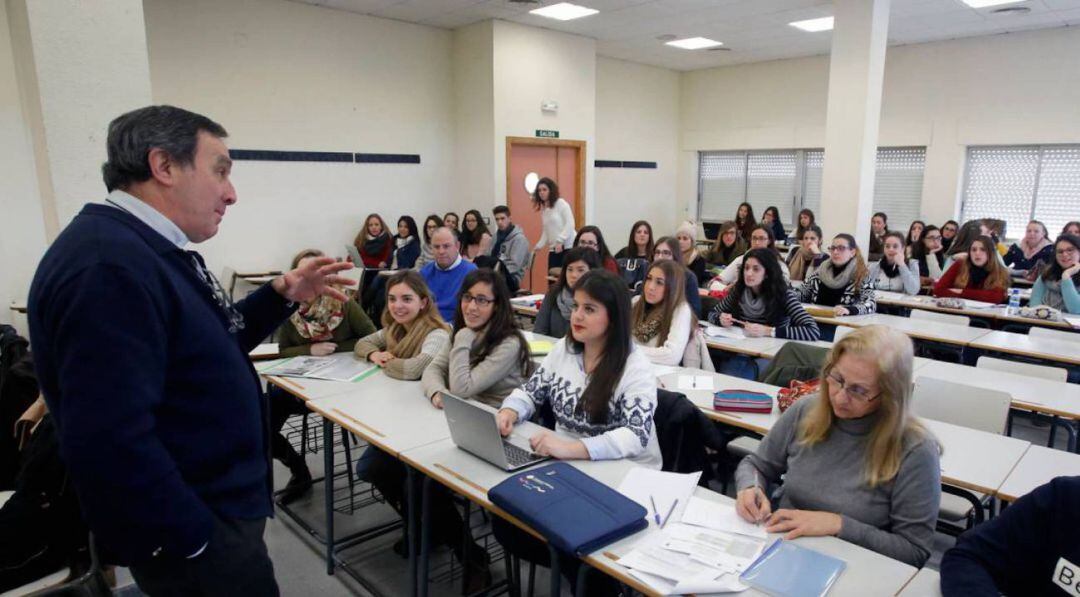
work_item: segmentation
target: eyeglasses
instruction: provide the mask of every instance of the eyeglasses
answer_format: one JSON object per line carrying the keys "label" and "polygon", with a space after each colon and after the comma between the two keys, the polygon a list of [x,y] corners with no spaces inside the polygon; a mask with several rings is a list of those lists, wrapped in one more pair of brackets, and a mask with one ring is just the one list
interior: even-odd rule
{"label": "eyeglasses", "polygon": [[464,293],[461,297],[461,304],[469,304],[475,302],[478,307],[485,307],[494,303],[495,298],[491,298],[481,295],[472,295],[468,293]]}
{"label": "eyeglasses", "polygon": [[863,403],[867,403],[872,401],[881,395],[881,393],[873,394],[869,390],[862,386],[856,385],[849,385],[844,379],[834,372],[830,372],[826,377],[827,382],[834,387],[845,392],[852,399]]}
{"label": "eyeglasses", "polygon": [[839,245],[832,245],[827,248],[831,252],[843,252],[849,250],[849,246]]}
{"label": "eyeglasses", "polygon": [[939,235],[927,235],[923,238],[926,240],[941,240],[943,236]]}
{"label": "eyeglasses", "polygon": [[582,247],[592,248],[596,248],[598,245],[597,241],[581,239],[583,240],[579,240],[578,245]]}
{"label": "eyeglasses", "polygon": [[1070,247],[1062,249],[1056,249],[1056,255],[1069,255],[1078,253],[1076,247]]}

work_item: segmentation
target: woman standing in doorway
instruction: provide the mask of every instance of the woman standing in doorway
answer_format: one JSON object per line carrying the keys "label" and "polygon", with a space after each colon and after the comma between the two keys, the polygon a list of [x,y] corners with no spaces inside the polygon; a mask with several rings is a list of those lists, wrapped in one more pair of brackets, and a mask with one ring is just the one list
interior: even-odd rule
{"label": "woman standing in doorway", "polygon": [[540,250],[546,247],[550,250],[548,262],[549,269],[562,267],[562,252],[572,247],[576,229],[573,211],[567,201],[559,196],[559,190],[555,181],[545,176],[538,181],[532,196],[532,202],[536,210],[541,212],[542,226],[542,234],[536,245],[534,250]]}

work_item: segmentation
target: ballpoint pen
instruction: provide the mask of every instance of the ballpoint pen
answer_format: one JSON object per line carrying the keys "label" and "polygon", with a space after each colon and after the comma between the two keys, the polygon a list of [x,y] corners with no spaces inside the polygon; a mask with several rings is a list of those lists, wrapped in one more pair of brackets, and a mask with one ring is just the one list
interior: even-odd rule
{"label": "ballpoint pen", "polygon": [[660,525],[661,530],[666,525],[679,501],[680,500],[676,499],[671,506],[667,514]]}
{"label": "ballpoint pen", "polygon": [[657,525],[659,526],[661,522],[660,516],[654,499],[652,495],[650,495],[650,501],[653,509],[654,515],[654,519]]}

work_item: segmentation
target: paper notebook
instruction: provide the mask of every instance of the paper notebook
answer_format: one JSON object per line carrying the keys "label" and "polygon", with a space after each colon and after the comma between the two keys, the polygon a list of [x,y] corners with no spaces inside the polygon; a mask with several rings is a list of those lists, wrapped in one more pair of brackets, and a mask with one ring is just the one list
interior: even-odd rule
{"label": "paper notebook", "polygon": [[740,580],[764,592],[777,597],[816,597],[826,595],[845,568],[846,564],[843,560],[797,545],[793,542],[776,539],[740,576]]}
{"label": "paper notebook", "polygon": [[553,349],[554,343],[547,340],[532,340],[528,342],[530,355],[533,356],[543,356],[548,354]]}

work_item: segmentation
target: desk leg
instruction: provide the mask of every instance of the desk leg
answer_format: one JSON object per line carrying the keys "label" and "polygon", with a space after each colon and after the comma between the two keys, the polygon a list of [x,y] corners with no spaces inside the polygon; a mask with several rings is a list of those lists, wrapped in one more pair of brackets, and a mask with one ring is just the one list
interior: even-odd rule
{"label": "desk leg", "polygon": [[427,597],[429,567],[430,537],[430,492],[431,478],[425,476],[422,483],[421,498],[420,529],[421,529],[420,540],[419,574],[417,596],[422,597]]}
{"label": "desk leg", "polygon": [[416,548],[417,543],[416,538],[419,531],[416,527],[419,520],[416,514],[417,497],[414,490],[416,472],[414,468],[406,465],[407,476],[406,485],[406,519],[405,524],[407,549],[409,564],[409,596],[417,596],[417,560],[418,556]]}
{"label": "desk leg", "polygon": [[333,423],[327,418],[323,416],[324,470],[326,545],[326,558],[327,574],[332,575],[334,571],[334,516],[333,503],[334,481],[333,432]]}
{"label": "desk leg", "polygon": [[561,594],[561,582],[560,555],[557,549],[548,542],[548,547],[551,564],[550,571],[551,576],[550,581],[550,593],[551,597],[559,597]]}
{"label": "desk leg", "polygon": [[575,597],[586,597],[588,594],[585,588],[587,576],[590,566],[583,561],[580,564],[576,577]]}

